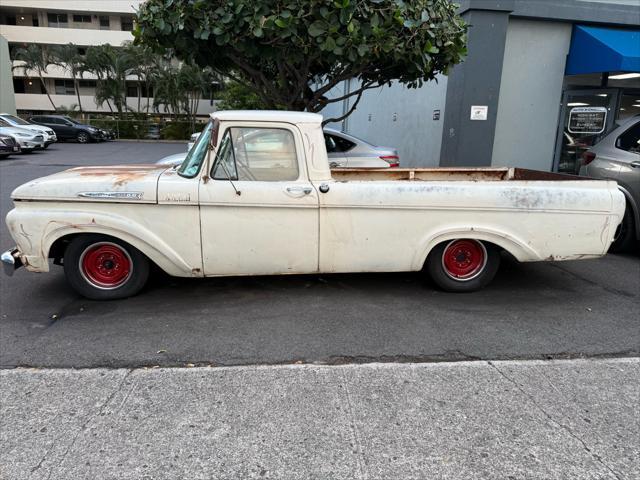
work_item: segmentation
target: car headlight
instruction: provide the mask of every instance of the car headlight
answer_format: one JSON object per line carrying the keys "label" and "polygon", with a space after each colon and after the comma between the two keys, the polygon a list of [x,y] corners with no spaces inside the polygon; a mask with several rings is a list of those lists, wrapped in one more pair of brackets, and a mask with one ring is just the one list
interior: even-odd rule
{"label": "car headlight", "polygon": [[98,131],[99,130],[93,127],[89,127],[87,128],[90,132],[94,133]]}
{"label": "car headlight", "polygon": [[49,135],[55,135],[55,132],[52,130],[48,130],[45,132]]}

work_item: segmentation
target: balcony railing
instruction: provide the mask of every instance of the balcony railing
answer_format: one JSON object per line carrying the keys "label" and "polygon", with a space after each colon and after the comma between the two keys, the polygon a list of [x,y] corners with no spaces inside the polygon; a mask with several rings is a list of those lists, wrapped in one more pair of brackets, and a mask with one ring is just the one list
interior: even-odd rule
{"label": "balcony railing", "polygon": [[92,30],[68,28],[32,27],[26,26],[4,25],[0,25],[0,35],[4,36],[8,42],[26,44],[30,43],[43,44],[64,44],[73,43],[80,46],[99,45],[107,43],[116,46],[120,46],[124,42],[129,41],[133,41],[133,37],[132,33],[128,31],[110,30]]}

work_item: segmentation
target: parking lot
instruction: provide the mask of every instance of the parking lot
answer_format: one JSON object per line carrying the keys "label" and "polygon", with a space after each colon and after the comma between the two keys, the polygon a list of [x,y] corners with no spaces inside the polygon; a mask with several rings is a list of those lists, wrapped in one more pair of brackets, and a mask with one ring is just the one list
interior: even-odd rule
{"label": "parking lot", "polygon": [[[99,367],[278,364],[297,363],[415,362],[480,359],[484,360],[638,355],[640,351],[638,320],[640,289],[640,256],[636,255],[611,255],[598,260],[549,264],[520,264],[506,257],[495,281],[483,292],[461,295],[438,292],[418,274],[369,274],[234,278],[192,280],[157,275],[141,295],[126,300],[100,303],[79,298],[67,285],[61,268],[53,266],[50,274],[32,274],[22,269],[12,277],[1,277],[0,366]],[[11,207],[10,191],[28,180],[78,165],[150,162],[186,148],[185,143],[112,142],[99,144],[59,143],[42,152],[12,157],[0,163],[0,206],[3,218]],[[13,245],[3,220],[0,230],[0,247],[4,250]]]}

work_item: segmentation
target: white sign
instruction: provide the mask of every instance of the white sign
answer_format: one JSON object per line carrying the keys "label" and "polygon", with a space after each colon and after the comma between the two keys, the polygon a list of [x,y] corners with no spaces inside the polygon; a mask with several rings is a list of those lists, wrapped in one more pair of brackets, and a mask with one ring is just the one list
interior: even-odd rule
{"label": "white sign", "polygon": [[599,134],[604,132],[606,126],[607,108],[605,107],[575,107],[570,110],[568,125],[568,130],[570,133],[583,134]]}
{"label": "white sign", "polygon": [[484,105],[479,105],[481,106],[473,105],[475,106],[471,106],[471,110],[470,117],[471,120],[487,120],[488,114],[488,106]]}

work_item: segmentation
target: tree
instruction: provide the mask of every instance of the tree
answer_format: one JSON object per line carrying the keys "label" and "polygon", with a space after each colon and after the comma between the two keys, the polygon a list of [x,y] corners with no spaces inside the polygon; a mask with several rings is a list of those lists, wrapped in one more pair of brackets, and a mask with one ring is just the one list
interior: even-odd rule
{"label": "tree", "polygon": [[24,63],[13,68],[18,69],[22,69],[25,76],[29,76],[29,71],[35,71],[40,79],[41,85],[47,96],[55,112],[56,107],[51,97],[43,77],[43,73],[46,73],[47,67],[53,63],[50,58],[47,51],[38,44],[30,44],[25,48],[19,48],[16,53],[16,60],[20,60]]}
{"label": "tree", "polygon": [[[461,61],[465,53],[466,26],[456,12],[456,6],[448,0],[373,0],[369,1],[329,0],[148,0],[139,10],[135,34],[137,42],[159,50],[171,49],[179,58],[191,60],[252,89],[267,107],[318,112],[328,104],[355,97],[350,110],[342,117],[329,119],[325,122],[341,120],[353,112],[365,91],[397,81],[410,87],[418,87]],[[358,87],[344,95],[328,96],[342,81],[356,78]]]}
{"label": "tree", "polygon": [[80,114],[83,113],[79,89],[79,82],[78,78],[83,67],[84,60],[82,55],[79,54],[77,46],[71,43],[54,47],[52,51],[53,64],[57,65],[65,69],[71,75],[77,97]]}
{"label": "tree", "polygon": [[242,84],[232,81],[226,84],[220,93],[217,108],[221,110],[258,110],[265,109],[266,107],[254,90],[249,88]]}

